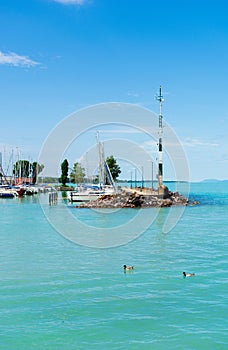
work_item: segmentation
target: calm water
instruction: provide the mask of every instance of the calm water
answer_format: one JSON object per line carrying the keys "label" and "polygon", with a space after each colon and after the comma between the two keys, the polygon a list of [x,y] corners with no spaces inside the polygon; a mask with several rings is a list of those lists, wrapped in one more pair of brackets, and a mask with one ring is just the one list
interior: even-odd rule
{"label": "calm water", "polygon": [[[90,349],[94,350],[131,349],[179,350],[194,349],[227,349],[228,309],[227,297],[228,207],[228,182],[212,184],[206,183],[191,184],[191,196],[200,201],[200,205],[187,208],[175,228],[167,234],[162,233],[161,227],[169,209],[160,210],[152,226],[142,235],[128,244],[119,247],[106,249],[95,249],[75,244],[58,234],[48,222],[35,196],[23,199],[0,199],[1,234],[0,245],[0,274],[1,278],[0,301],[1,310],[0,325],[0,348],[5,350],[42,349]],[[96,226],[107,214],[81,209],[81,220],[90,220]],[[120,211],[112,215],[112,220],[123,221],[130,211]],[[126,263],[134,265],[136,270],[132,273],[123,274],[122,265]],[[195,272],[195,277],[182,279],[182,271]],[[58,214],[65,210],[79,210],[59,205]],[[149,209],[148,216],[155,209]],[[109,217],[105,219],[107,225]]]}

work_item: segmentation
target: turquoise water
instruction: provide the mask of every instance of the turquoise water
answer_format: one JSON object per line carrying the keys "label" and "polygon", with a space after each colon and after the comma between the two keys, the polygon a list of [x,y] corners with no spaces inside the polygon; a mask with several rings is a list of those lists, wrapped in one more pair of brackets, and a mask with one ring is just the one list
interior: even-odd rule
{"label": "turquoise water", "polygon": [[[194,349],[227,349],[228,308],[227,299],[227,270],[228,182],[214,184],[204,183],[192,184],[190,196],[200,201],[199,205],[187,208],[176,226],[167,234],[162,233],[162,224],[169,210],[164,208],[158,212],[156,219],[146,232],[126,245],[107,249],[97,249],[75,244],[61,236],[48,222],[36,196],[21,199],[0,199],[1,234],[0,247],[0,274],[1,278],[0,301],[1,312],[0,323],[0,348],[5,350],[24,349],[100,349],[134,349],[179,350]],[[91,220],[95,226],[104,220],[105,214],[81,208],[80,220]],[[119,211],[112,214],[112,220],[121,222],[133,212]],[[135,266],[134,272],[123,274],[122,264],[131,264]],[[182,279],[182,271],[196,273],[194,277]],[[58,206],[58,214],[63,210],[79,210],[66,206]],[[151,215],[151,210],[157,209],[151,209],[146,212]],[[105,223],[109,220],[107,216]]]}

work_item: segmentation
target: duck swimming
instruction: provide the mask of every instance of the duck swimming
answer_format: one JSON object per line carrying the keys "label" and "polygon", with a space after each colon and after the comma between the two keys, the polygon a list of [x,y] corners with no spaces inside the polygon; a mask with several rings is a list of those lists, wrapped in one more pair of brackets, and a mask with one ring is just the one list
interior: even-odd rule
{"label": "duck swimming", "polygon": [[183,272],[183,277],[188,277],[195,276],[195,273],[190,273],[186,274],[186,272]]}
{"label": "duck swimming", "polygon": [[134,268],[134,266],[131,266],[123,265],[124,270],[133,270]]}

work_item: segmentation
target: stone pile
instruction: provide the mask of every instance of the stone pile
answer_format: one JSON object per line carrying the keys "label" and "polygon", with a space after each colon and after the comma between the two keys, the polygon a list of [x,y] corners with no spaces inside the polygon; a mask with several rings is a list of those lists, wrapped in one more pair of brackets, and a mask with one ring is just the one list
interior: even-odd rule
{"label": "stone pile", "polygon": [[184,197],[177,192],[166,192],[166,196],[159,196],[155,194],[154,195],[150,194],[145,194],[137,192],[122,190],[114,194],[104,195],[100,196],[98,199],[85,203],[80,204],[77,208],[135,208],[158,207],[183,206],[189,205],[188,199]]}

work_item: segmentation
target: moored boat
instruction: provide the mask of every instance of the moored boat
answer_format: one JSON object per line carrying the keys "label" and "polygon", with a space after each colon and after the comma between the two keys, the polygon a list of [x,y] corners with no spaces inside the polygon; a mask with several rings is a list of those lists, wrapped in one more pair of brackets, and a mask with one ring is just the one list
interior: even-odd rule
{"label": "moored boat", "polygon": [[0,185],[0,198],[12,198],[18,195],[17,194],[17,193],[11,186],[7,185]]}
{"label": "moored boat", "polygon": [[0,191],[0,198],[11,198],[15,197],[15,194],[6,190],[2,191]]}
{"label": "moored boat", "polygon": [[105,159],[104,150],[104,146],[98,141],[99,161],[99,176],[98,174],[99,183],[95,185],[96,184],[90,184],[78,186],[76,190],[68,192],[67,196],[70,202],[86,202],[98,199],[100,196],[112,194],[116,192],[116,188],[113,177],[110,170],[108,165]]}
{"label": "moored boat", "polygon": [[112,194],[115,192],[115,188],[113,186],[109,186],[107,185],[99,187],[100,186],[86,185],[88,186],[79,187],[74,191],[72,191],[68,192],[68,200],[71,202],[86,202],[98,199],[101,196],[107,194]]}

